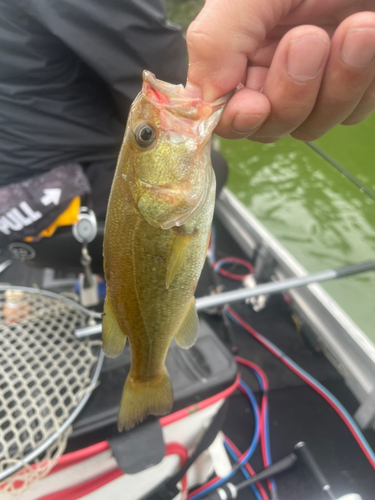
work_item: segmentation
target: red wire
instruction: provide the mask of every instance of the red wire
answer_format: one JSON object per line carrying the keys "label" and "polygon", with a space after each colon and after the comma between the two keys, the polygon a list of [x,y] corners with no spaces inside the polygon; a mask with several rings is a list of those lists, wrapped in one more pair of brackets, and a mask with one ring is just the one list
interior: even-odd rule
{"label": "red wire", "polygon": [[224,276],[231,279],[236,280],[242,280],[247,276],[253,272],[253,266],[247,261],[243,259],[236,257],[226,257],[212,264],[215,270],[215,266],[223,261],[227,261],[222,264],[226,264],[235,263],[242,265],[248,269],[249,273],[243,275],[239,274],[232,273],[223,269],[220,267],[218,270],[219,273]]}
{"label": "red wire", "polygon": [[[191,498],[192,496],[197,494],[219,481],[222,478],[216,477],[214,477],[214,478],[200,486],[200,487],[196,489],[188,495],[187,499]],[[239,384],[240,378],[240,374],[238,374],[236,380],[235,384],[228,389],[234,388],[231,392],[231,393],[237,388],[238,388],[247,396],[245,391],[243,389]],[[247,453],[248,449],[240,458],[242,459]]]}
{"label": "red wire", "polygon": [[[244,456],[232,441],[226,436],[224,436],[226,440],[233,449],[239,458],[239,460]],[[259,483],[255,483],[263,499],[264,500],[269,500],[269,499],[261,483],[257,482]],[[249,463],[245,463],[244,466],[247,470],[249,472],[250,476],[252,476],[256,475],[256,473]]]}
{"label": "red wire", "polygon": [[[265,373],[259,366],[244,358],[236,356],[233,358],[239,363],[257,372],[262,380],[264,390],[261,405],[260,431],[261,445],[262,458],[263,464],[266,469],[270,464],[267,457],[266,440],[265,434],[266,430],[266,418],[268,402],[268,396],[269,386],[268,379]],[[273,491],[273,487],[270,477],[267,480],[267,485],[271,495]]]}
{"label": "red wire", "polygon": [[[171,442],[173,443],[168,443],[166,446],[165,456],[175,454],[180,456],[180,467],[182,467],[185,463],[188,457],[188,454],[186,448],[181,444],[177,442]],[[181,480],[182,492],[186,494],[187,488],[187,478],[186,473]]]}
{"label": "red wire", "polygon": [[[199,493],[220,480],[220,477],[215,477],[192,492],[188,495],[187,500],[193,496]],[[247,452],[243,453],[243,455],[227,436],[224,437],[234,449],[239,456],[239,460],[243,459]],[[269,500],[267,495],[264,489],[260,483],[256,483],[260,492],[262,496],[263,500]],[[251,476],[255,476],[255,471],[251,467],[249,463],[244,464]]]}
{"label": "red wire", "polygon": [[268,402],[268,395],[269,385],[268,380],[265,373],[261,368],[250,361],[240,357],[236,356],[234,358],[236,362],[256,371],[257,371],[262,380],[264,391],[262,398],[261,407],[261,418],[260,422],[261,430],[261,442],[263,461],[264,465],[268,467],[266,450],[265,433],[264,435],[265,427],[265,421],[266,413]]}
{"label": "red wire", "polygon": [[199,493],[207,488],[212,485],[219,481],[220,479],[219,477],[215,477],[192,492],[188,494],[187,499],[188,500],[193,496]]}
{"label": "red wire", "polygon": [[259,366],[244,358],[237,356],[234,357],[234,358],[236,362],[237,362],[254,370],[258,372],[261,378],[263,383],[264,390],[266,393],[269,389],[269,386],[268,379],[265,373]]}
{"label": "red wire", "polygon": [[230,307],[228,307],[228,311],[242,327],[246,330],[260,343],[284,364],[294,373],[319,394],[334,410],[344,422],[353,436],[359,446],[374,469],[375,469],[375,463],[355,431],[352,427],[350,422],[342,411],[330,399],[324,392],[301,373],[285,358],[271,347],[262,337],[258,332],[254,329],[244,320]]}
{"label": "red wire", "polygon": [[209,406],[223,399],[228,397],[238,388],[240,379],[240,375],[238,374],[234,383],[229,387],[223,391],[213,396],[198,403],[161,418],[159,421],[162,426],[168,425],[188,416]]}
{"label": "red wire", "polygon": [[49,475],[59,471],[76,464],[97,454],[101,453],[110,449],[110,444],[106,441],[102,441],[86,448],[64,455],[60,457],[57,463],[50,472]]}
{"label": "red wire", "polygon": [[112,481],[123,475],[123,473],[120,469],[116,468],[99,476],[82,483],[69,488],[52,493],[39,498],[38,500],[76,500],[102,487]]}

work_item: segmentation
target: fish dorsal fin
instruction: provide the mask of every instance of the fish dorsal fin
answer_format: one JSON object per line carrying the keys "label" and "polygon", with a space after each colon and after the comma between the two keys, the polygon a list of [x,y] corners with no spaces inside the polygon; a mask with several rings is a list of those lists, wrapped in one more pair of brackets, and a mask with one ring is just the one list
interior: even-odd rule
{"label": "fish dorsal fin", "polygon": [[186,257],[190,242],[193,237],[194,233],[188,234],[182,232],[178,232],[173,242],[169,253],[167,266],[166,283],[166,288],[168,289],[174,278],[178,270]]}
{"label": "fish dorsal fin", "polygon": [[187,349],[194,345],[198,335],[199,323],[194,296],[189,304],[189,308],[186,315],[183,320],[175,336],[175,340],[178,345],[182,348]]}
{"label": "fish dorsal fin", "polygon": [[121,329],[119,325],[111,304],[109,297],[107,296],[105,300],[104,307],[103,319],[102,324],[102,332],[103,350],[105,355],[112,358],[116,357],[120,355],[125,345],[127,336]]}

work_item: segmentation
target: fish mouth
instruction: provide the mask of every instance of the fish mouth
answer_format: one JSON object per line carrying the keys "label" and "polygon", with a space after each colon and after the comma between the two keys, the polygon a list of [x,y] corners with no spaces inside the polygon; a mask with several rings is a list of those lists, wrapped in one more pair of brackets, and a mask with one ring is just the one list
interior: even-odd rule
{"label": "fish mouth", "polygon": [[203,119],[213,114],[217,111],[222,111],[229,99],[229,94],[221,97],[212,103],[208,103],[198,98],[191,98],[184,94],[184,87],[182,84],[176,85],[159,80],[149,71],[143,70],[143,81],[142,92],[155,107],[160,108],[164,108],[173,114],[182,118],[186,118],[194,121]]}

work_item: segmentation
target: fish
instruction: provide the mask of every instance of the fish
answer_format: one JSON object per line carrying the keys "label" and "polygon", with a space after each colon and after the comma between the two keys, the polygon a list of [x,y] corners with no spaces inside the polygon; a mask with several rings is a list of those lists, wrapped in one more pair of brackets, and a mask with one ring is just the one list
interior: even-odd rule
{"label": "fish", "polygon": [[173,338],[180,347],[187,349],[195,343],[198,333],[198,319],[194,296],[197,283],[205,261],[214,209],[216,182],[210,158],[211,138],[226,103],[225,96],[210,104],[185,95],[183,85],[174,85],[158,80],[150,71],[144,71],[142,89],[131,106],[109,198],[105,225],[103,249],[106,290],[102,326],[103,350],[106,356],[115,357],[121,353],[128,338],[131,355],[131,367],[125,382],[118,417],[118,431],[131,429],[148,415],[162,415],[170,412],[173,404],[173,393],[171,381],[165,366],[166,355]]}

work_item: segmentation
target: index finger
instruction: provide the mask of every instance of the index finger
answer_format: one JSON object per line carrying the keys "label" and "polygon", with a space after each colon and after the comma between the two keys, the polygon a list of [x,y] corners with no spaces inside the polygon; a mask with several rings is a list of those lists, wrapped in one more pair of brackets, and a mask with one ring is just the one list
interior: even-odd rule
{"label": "index finger", "polygon": [[242,0],[209,0],[196,19],[190,26],[187,33],[187,43],[190,60],[186,93],[194,97],[202,97],[206,102],[211,102],[236,88],[241,81],[245,73],[249,57],[254,53],[259,45],[265,38],[267,32],[275,26],[281,16],[285,14],[285,0],[271,0],[267,2]]}

